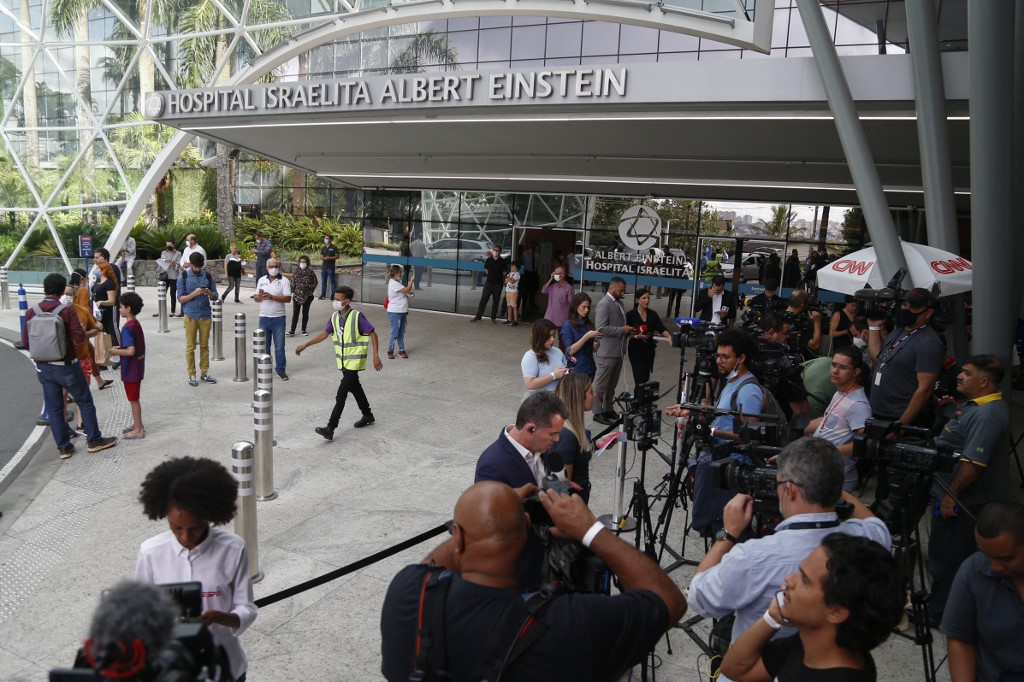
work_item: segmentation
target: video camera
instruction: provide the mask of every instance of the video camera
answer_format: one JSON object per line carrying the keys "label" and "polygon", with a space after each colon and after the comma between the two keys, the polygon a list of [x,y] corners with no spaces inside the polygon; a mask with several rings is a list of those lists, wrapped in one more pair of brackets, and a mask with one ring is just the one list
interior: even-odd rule
{"label": "video camera", "polygon": [[634,394],[623,393],[615,399],[624,408],[625,414],[623,426],[627,440],[637,442],[637,447],[641,449],[648,449],[656,443],[661,431],[661,419],[656,402],[660,396],[660,384],[656,381],[651,381],[637,385]]}
{"label": "video camera", "polygon": [[725,327],[704,326],[703,321],[698,318],[677,318],[678,329],[672,333],[672,347],[681,349],[688,348],[693,348],[702,354],[714,354],[717,350],[717,335]]}
{"label": "video camera", "polygon": [[[898,422],[870,419],[865,422],[864,432],[853,436],[854,447],[853,452],[856,458],[868,458],[882,466],[917,473],[930,475],[938,471],[951,471],[961,455],[948,446],[937,446],[932,443],[929,429],[902,425]],[[887,438],[892,433],[898,438],[914,438],[916,442],[907,442]]]}
{"label": "video camera", "polygon": [[874,289],[869,287],[858,290],[854,293],[854,299],[865,302],[864,311],[864,316],[871,320],[880,319],[894,319],[897,307],[896,302],[902,300],[908,292],[902,288],[902,282],[906,275],[906,270],[900,267],[884,288]]}
{"label": "video camera", "polygon": [[753,358],[748,361],[748,367],[761,383],[766,383],[770,380],[793,375],[802,371],[803,358],[797,353],[793,352],[787,347],[760,337],[757,340],[757,352]]}
{"label": "video camera", "polygon": [[[737,494],[744,494],[749,495],[757,501],[772,501],[775,510],[777,510],[778,493],[777,468],[765,465],[748,465],[729,459],[723,459],[712,463],[713,477],[717,482],[719,488]],[[780,451],[779,447],[774,449],[776,454]]]}

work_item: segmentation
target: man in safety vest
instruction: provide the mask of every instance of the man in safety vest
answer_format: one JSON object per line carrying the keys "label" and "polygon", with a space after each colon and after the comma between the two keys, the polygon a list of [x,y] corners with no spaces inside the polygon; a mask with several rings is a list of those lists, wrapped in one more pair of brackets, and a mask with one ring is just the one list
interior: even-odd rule
{"label": "man in safety vest", "polygon": [[353,424],[356,429],[376,423],[359,378],[359,372],[365,369],[370,342],[373,349],[373,366],[378,372],[384,367],[378,352],[378,339],[372,323],[357,310],[350,308],[354,292],[349,286],[340,286],[335,290],[333,305],[334,311],[325,328],[308,341],[296,347],[295,354],[299,356],[306,347],[322,342],[330,336],[333,343],[337,366],[343,375],[339,386],[333,411],[326,427],[318,427],[314,430],[326,439],[331,441],[338,425],[349,393],[353,395],[363,416]]}

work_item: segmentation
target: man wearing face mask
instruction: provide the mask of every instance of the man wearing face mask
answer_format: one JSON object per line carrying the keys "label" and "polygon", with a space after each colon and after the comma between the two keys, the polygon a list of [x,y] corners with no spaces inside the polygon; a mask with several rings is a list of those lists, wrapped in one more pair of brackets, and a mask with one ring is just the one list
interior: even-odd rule
{"label": "man wearing face mask", "polygon": [[255,248],[257,258],[256,263],[256,275],[257,282],[267,274],[272,250],[272,243],[260,232],[255,232],[256,243]]}
{"label": "man wearing face mask", "polygon": [[280,261],[274,257],[267,261],[266,275],[257,281],[257,292],[253,299],[260,304],[259,327],[266,332],[267,350],[269,351],[272,343],[274,349],[275,371],[282,380],[287,381],[285,344],[286,304],[292,301],[291,282],[280,273]]}
{"label": "man wearing face mask", "polygon": [[[881,332],[883,319],[869,320],[868,342],[874,369],[871,381],[870,399],[873,416],[877,419],[896,421],[906,425],[913,425],[924,415],[945,358],[942,342],[930,325],[937,301],[927,289],[915,288],[907,293],[897,314],[893,332],[883,339]],[[920,423],[926,427],[932,424]]]}
{"label": "man wearing face mask", "polygon": [[357,310],[350,308],[354,292],[350,287],[340,286],[335,292],[333,307],[334,311],[325,328],[308,341],[296,347],[295,352],[298,357],[308,347],[319,343],[330,337],[333,343],[336,363],[342,374],[333,411],[326,427],[316,427],[315,432],[328,440],[332,440],[339,423],[348,396],[351,392],[363,416],[353,424],[356,429],[376,423],[358,374],[365,369],[369,347],[372,343],[374,369],[379,372],[383,367],[378,350],[378,338],[371,322]]}
{"label": "man wearing face mask", "polygon": [[212,326],[212,310],[211,301],[216,300],[218,296],[214,279],[203,268],[205,261],[204,255],[194,251],[189,258],[189,267],[184,269],[177,283],[178,298],[182,305],[182,311],[186,341],[186,363],[190,386],[198,386],[195,368],[195,351],[197,340],[200,350],[200,380],[213,385],[217,381],[209,373],[209,339]]}
{"label": "man wearing face mask", "polygon": [[[181,264],[182,254],[177,250],[173,240],[168,239],[158,259],[159,272],[158,279],[165,282],[170,300],[170,316],[175,316],[177,301],[177,282],[181,272]],[[153,317],[157,317],[160,313],[154,313]]]}
{"label": "man wearing face mask", "polygon": [[491,317],[492,323],[496,323],[499,301],[503,293],[505,278],[508,271],[508,264],[502,257],[502,246],[494,243],[492,250],[491,257],[484,262],[485,278],[481,298],[475,315],[471,321],[475,322],[480,321],[484,312],[488,299],[492,297]]}
{"label": "man wearing face mask", "polygon": [[322,260],[321,273],[321,291],[320,300],[327,298],[333,298],[336,287],[336,264],[341,252],[337,248],[333,243],[331,235],[325,234],[323,241],[324,245],[320,252]]}

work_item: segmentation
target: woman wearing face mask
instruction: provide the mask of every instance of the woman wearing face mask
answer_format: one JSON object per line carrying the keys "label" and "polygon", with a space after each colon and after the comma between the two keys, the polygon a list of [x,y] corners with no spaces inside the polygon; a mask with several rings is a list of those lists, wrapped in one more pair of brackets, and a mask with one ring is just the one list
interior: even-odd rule
{"label": "woman wearing face mask", "polygon": [[318,282],[318,278],[310,267],[310,260],[306,255],[299,256],[297,267],[293,272],[292,281],[292,298],[293,308],[290,331],[286,334],[290,337],[295,335],[299,314],[301,309],[302,319],[301,332],[303,336],[308,336],[307,327],[310,309]]}
{"label": "woman wearing face mask", "polygon": [[569,372],[564,355],[557,345],[556,341],[557,331],[555,325],[547,319],[541,319],[534,323],[531,330],[531,349],[524,354],[521,365],[524,386],[526,390],[525,397],[538,391],[555,391],[558,381]]}
{"label": "woman wearing face mask", "polygon": [[397,341],[398,356],[402,358],[408,358],[405,348],[405,335],[407,318],[409,307],[409,301],[415,282],[415,274],[410,274],[408,282],[404,287],[401,281],[403,269],[400,265],[392,265],[388,272],[387,295],[388,301],[387,314],[391,328],[387,354],[388,359],[395,359],[394,351]]}
{"label": "woman wearing face mask", "polygon": [[593,379],[596,373],[596,364],[593,355],[603,334],[594,329],[594,324],[589,318],[591,299],[588,294],[581,292],[575,295],[570,303],[568,319],[563,323],[560,332],[560,339],[567,355],[575,359],[574,371],[587,376]]}
{"label": "woman wearing face mask", "polygon": [[553,271],[548,281],[542,288],[541,293],[547,295],[548,299],[547,306],[544,317],[553,323],[556,329],[560,329],[562,325],[567,319],[570,308],[570,304],[574,294],[574,288],[566,281],[564,267],[558,266]]}
{"label": "woman wearing face mask", "polygon": [[242,265],[242,257],[238,250],[236,242],[230,245],[230,253],[226,255],[224,260],[225,276],[228,281],[228,285],[221,298],[222,302],[228,300],[228,294],[234,289],[234,302],[239,304],[240,280],[244,273],[244,269]]}
{"label": "woman wearing face mask", "polygon": [[633,327],[635,332],[628,344],[628,353],[634,381],[634,387],[649,381],[654,365],[656,346],[655,336],[659,335],[671,340],[671,336],[667,331],[657,312],[649,308],[651,295],[648,289],[639,289],[634,296],[635,307],[626,314],[626,324]]}

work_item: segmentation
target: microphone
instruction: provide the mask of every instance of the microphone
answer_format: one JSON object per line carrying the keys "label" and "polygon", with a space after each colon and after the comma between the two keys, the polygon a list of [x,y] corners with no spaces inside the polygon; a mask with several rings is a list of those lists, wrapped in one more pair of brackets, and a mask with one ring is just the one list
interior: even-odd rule
{"label": "microphone", "polygon": [[700,326],[702,322],[701,318],[689,317],[675,317],[675,323],[680,326],[688,325],[696,328]]}

